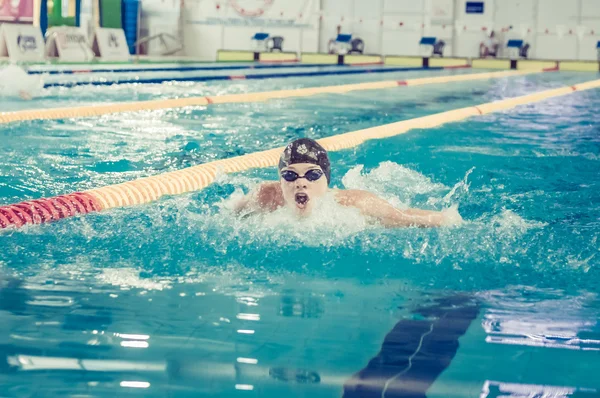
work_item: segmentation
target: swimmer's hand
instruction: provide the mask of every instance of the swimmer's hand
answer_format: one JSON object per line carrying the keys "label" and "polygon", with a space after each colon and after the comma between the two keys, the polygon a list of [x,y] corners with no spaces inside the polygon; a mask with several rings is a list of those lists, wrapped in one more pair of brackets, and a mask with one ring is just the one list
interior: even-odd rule
{"label": "swimmer's hand", "polygon": [[19,91],[19,96],[24,100],[31,100],[32,98],[31,94],[26,91],[22,90]]}

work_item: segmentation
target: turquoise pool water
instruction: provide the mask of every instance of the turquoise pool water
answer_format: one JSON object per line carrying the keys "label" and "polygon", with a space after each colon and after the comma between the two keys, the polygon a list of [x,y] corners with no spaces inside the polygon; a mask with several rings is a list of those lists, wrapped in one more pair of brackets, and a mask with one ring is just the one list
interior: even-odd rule
{"label": "turquoise pool water", "polygon": [[[224,176],[207,189],[144,206],[113,210],[50,224],[0,232],[0,385],[3,396],[245,396],[511,397],[534,396],[599,397],[600,341],[599,209],[600,187],[599,90],[590,90],[460,122],[368,143],[351,150],[331,153],[333,186],[373,190],[396,205],[437,209],[457,205],[466,222],[457,228],[385,230],[369,225],[351,210],[328,206],[318,217],[300,223],[283,214],[239,221],[229,210],[232,200],[258,183],[278,177],[275,170],[265,169]],[[236,104],[105,116],[95,119],[26,122],[0,126],[0,204],[82,190],[277,146],[301,136],[321,137],[599,78],[597,74],[553,73],[469,83],[422,86],[246,104]],[[357,77],[285,79],[234,83],[141,85],[90,89],[49,89],[33,105],[47,106],[249,91],[440,75],[431,71]],[[15,110],[33,104],[9,102]]]}
{"label": "turquoise pool water", "polygon": [[[99,104],[109,102],[178,98],[263,91],[344,84],[360,82],[407,79],[432,76],[463,74],[473,73],[466,68],[456,70],[429,70],[402,72],[366,73],[359,77],[342,75],[338,76],[269,79],[263,80],[245,80],[197,82],[167,82],[163,84],[116,84],[109,86],[86,85],[71,87],[49,87],[34,94],[33,100],[25,103],[17,102],[6,96],[0,95],[0,111],[13,111],[25,109],[48,108]],[[367,67],[349,66],[307,67],[279,68],[273,70],[265,69],[246,69],[218,71],[204,71],[180,73],[160,73],[148,71],[136,73],[91,73],[67,75],[31,75],[42,79],[43,83],[54,83],[80,81],[109,81],[139,78],[143,79],[161,77],[168,77],[232,75],[278,73],[315,72],[324,71],[330,72],[352,70],[363,70]],[[383,68],[375,65],[369,69]]]}

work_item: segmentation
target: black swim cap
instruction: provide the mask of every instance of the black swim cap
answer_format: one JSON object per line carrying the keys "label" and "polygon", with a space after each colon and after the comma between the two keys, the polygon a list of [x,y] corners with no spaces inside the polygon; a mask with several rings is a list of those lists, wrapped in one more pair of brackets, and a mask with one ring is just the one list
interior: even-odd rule
{"label": "black swim cap", "polygon": [[294,141],[287,145],[280,158],[279,165],[279,170],[290,165],[300,163],[310,163],[320,166],[326,177],[329,185],[330,181],[330,164],[327,152],[319,143],[309,138],[302,138]]}

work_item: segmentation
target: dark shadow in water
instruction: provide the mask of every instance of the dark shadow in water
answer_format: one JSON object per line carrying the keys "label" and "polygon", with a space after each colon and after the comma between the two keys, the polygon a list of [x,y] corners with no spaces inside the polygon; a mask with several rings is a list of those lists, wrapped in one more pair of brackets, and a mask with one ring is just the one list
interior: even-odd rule
{"label": "dark shadow in water", "polygon": [[27,307],[28,295],[26,291],[23,287],[23,282],[20,280],[0,274],[0,310],[7,311],[15,315],[24,315]]}
{"label": "dark shadow in water", "polygon": [[345,383],[343,397],[348,398],[360,397],[395,398],[404,397],[425,398],[427,390],[441,373],[449,366],[459,347],[458,339],[464,334],[479,312],[479,304],[469,295],[456,295],[437,299],[434,305],[413,310],[414,319],[400,320],[385,337],[381,350],[366,366]]}

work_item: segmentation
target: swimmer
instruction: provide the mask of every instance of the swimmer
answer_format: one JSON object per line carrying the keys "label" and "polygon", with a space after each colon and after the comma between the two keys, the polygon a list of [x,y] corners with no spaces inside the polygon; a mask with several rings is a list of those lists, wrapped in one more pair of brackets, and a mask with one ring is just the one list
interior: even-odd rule
{"label": "swimmer", "polygon": [[24,100],[31,100],[35,94],[41,91],[43,87],[43,80],[38,76],[34,76],[30,75],[24,70],[18,66],[14,65],[8,65],[3,68],[0,68],[0,96],[13,97],[19,97]]}
{"label": "swimmer", "polygon": [[280,178],[279,182],[267,182],[260,185],[256,190],[242,198],[234,207],[237,214],[246,214],[271,212],[281,208],[286,207],[300,216],[308,216],[320,198],[329,192],[333,193],[335,199],[339,205],[356,208],[368,219],[379,223],[385,227],[433,227],[459,224],[463,220],[453,208],[441,212],[416,209],[399,210],[383,199],[368,191],[352,189],[330,189],[330,164],[327,152],[320,144],[310,138],[301,138],[290,143],[285,149],[281,156],[278,167]]}

